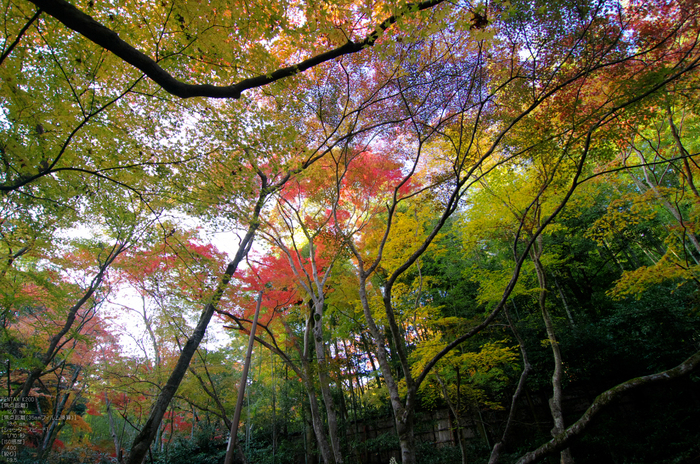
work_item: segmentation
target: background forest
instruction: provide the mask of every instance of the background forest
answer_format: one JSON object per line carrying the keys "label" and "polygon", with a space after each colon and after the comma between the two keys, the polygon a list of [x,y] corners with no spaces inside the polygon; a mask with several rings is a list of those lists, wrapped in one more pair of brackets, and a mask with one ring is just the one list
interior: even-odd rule
{"label": "background forest", "polygon": [[428,0],[423,2],[346,0],[159,0],[0,0],[0,388],[3,402],[26,402],[24,421],[15,422],[8,407],[0,410],[1,463],[224,463],[250,332],[255,341],[233,461],[265,464],[420,463],[699,463],[700,443],[700,177],[700,4],[693,0]]}

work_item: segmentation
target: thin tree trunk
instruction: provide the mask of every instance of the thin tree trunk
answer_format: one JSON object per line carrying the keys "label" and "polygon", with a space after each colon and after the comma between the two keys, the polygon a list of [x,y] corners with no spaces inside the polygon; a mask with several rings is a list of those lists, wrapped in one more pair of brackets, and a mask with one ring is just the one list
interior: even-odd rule
{"label": "thin tree trunk", "polygon": [[695,197],[696,201],[700,200],[700,194],[694,182],[694,178],[688,159],[690,155],[683,143],[681,138],[680,131],[676,125],[674,119],[670,103],[667,99],[666,104],[666,109],[668,120],[673,138],[674,139],[679,156],[683,156],[683,163],[684,169],[680,170],[681,175],[685,178],[692,192]]}
{"label": "thin tree trunk", "polygon": [[364,315],[377,350],[376,354],[380,368],[384,376],[384,380],[390,395],[390,402],[394,413],[396,430],[399,440],[402,459],[402,464],[416,464],[416,454],[413,422],[415,413],[413,403],[416,392],[409,389],[406,394],[406,404],[402,403],[398,385],[394,378],[389,361],[382,333],[377,326],[371,313],[366,291],[366,278],[361,270],[359,286],[359,293]]}
{"label": "thin tree trunk", "polygon": [[[523,361],[523,369],[516,390],[513,395],[511,401],[511,406],[506,424],[502,436],[501,441],[495,444],[490,455],[489,464],[497,464],[501,454],[508,442],[512,424],[516,415],[518,401],[522,393],[525,389],[525,382],[531,370],[531,365],[528,360],[527,353],[525,349],[524,342],[516,330],[513,322],[511,319],[507,309],[503,309],[508,320],[511,329],[518,341]],[[535,420],[537,421],[536,415]]]}
{"label": "thin tree trunk", "polygon": [[[285,361],[285,378],[288,378],[287,369],[290,366],[301,379],[309,400],[309,406],[305,405],[311,417],[311,423],[324,464],[331,464],[331,460],[333,455],[326,436],[325,430],[318,403],[315,386],[313,380],[313,371],[312,366],[314,350],[311,349],[311,342],[314,319],[311,315],[306,322],[303,340],[303,347],[299,347],[295,342],[295,347],[300,356],[301,368],[295,367],[285,355],[279,351],[275,351]],[[294,340],[293,330],[283,320],[282,323],[289,337]],[[274,347],[259,339],[260,343],[272,350],[276,349]],[[286,420],[285,422],[285,436],[286,434]]]}
{"label": "thin tree trunk", "polygon": [[[554,282],[565,309],[570,325],[572,328],[576,326],[570,309],[558,280],[554,274]],[[512,323],[511,326],[512,328]]]}
{"label": "thin tree trunk", "polygon": [[[459,410],[459,405],[457,405],[450,399],[446,384],[436,371],[435,376],[441,388],[445,400],[450,410],[455,418],[456,426],[456,436],[461,455],[461,460],[462,464],[467,464],[467,455],[461,432],[461,424]],[[458,381],[457,391],[459,391],[460,386]]]}
{"label": "thin tree trunk", "polygon": [[[207,303],[193,332],[185,344],[175,366],[152,408],[146,423],[134,440],[128,459],[126,464],[141,464],[145,457],[156,435],[164,414],[177,390],[188,369],[190,362],[203,338],[209,323],[223,294],[239,264],[245,257],[250,249],[259,224],[255,219],[245,235],[233,260],[227,267],[209,303]],[[265,195],[261,194],[255,208],[253,219],[257,218],[263,205]],[[267,186],[265,180],[261,189],[265,193]]]}
{"label": "thin tree trunk", "polygon": [[240,382],[235,412],[230,431],[227,452],[225,458],[225,464],[232,464],[233,458],[233,452],[236,447],[237,441],[237,433],[243,402],[249,369],[250,365],[257,327],[258,318],[261,305],[263,292],[261,290],[258,294],[256,307],[253,322],[251,327],[247,351]]}
{"label": "thin tree trunk", "polygon": [[276,453],[278,437],[277,435],[276,398],[276,378],[274,353],[270,352],[271,361],[272,365],[272,464],[276,464]]}
{"label": "thin tree trunk", "polygon": [[[53,415],[45,432],[39,454],[40,456],[44,456],[50,451],[59,432],[65,423],[65,419],[60,419],[64,412],[67,401],[70,395],[70,391],[76,383],[82,369],[79,365],[74,371],[70,382],[65,391],[61,396],[61,399],[57,402],[53,411]],[[58,387],[60,387],[60,382]]]}
{"label": "thin tree trunk", "polygon": [[365,337],[364,333],[360,333],[360,338],[362,342],[364,349],[368,356],[377,385],[377,388],[381,388],[381,380],[378,374],[380,369],[375,365],[374,357],[372,355],[369,344]]}
{"label": "thin tree trunk", "polygon": [[[353,439],[352,448],[354,452],[356,461],[360,460],[357,451],[359,430],[359,426],[357,418],[357,411],[358,409],[357,400],[353,383],[353,373],[350,373],[348,380],[351,397],[352,414],[353,428],[352,426],[353,434]],[[351,355],[348,349],[346,341],[342,340],[346,358],[346,360],[351,360]],[[355,378],[357,378],[359,384],[359,378],[356,370],[354,371]],[[348,364],[354,368],[354,363],[350,362]]]}
{"label": "thin tree trunk", "polygon": [[106,406],[109,426],[111,435],[114,443],[115,449],[115,455],[118,463],[122,463],[123,459],[122,454],[122,449],[120,437],[118,436],[112,412],[111,407],[111,401],[107,398],[106,402]]}
{"label": "thin tree trunk", "polygon": [[[305,464],[313,464],[314,460],[313,446],[316,427],[310,405],[305,403],[302,411],[311,414],[312,418],[311,424],[306,418],[306,414],[302,414],[302,418],[304,425]],[[323,456],[323,450],[321,450],[323,462],[325,463],[329,462],[327,460],[331,453],[327,442],[325,442],[325,456]],[[322,443],[319,439],[318,435],[316,433],[316,444],[320,447]]]}
{"label": "thin tree trunk", "polygon": [[[540,235],[533,245],[531,256],[534,263],[540,289],[539,298],[539,304],[552,350],[554,361],[554,372],[552,378],[553,396],[549,401],[549,405],[554,422],[554,426],[551,432],[553,437],[561,433],[565,428],[562,410],[562,392],[563,364],[561,353],[558,341],[555,334],[553,324],[549,313],[546,307],[546,278],[544,270],[540,260],[543,251],[542,238]],[[573,464],[574,462],[570,449],[567,448],[561,451],[561,464]]]}
{"label": "thin tree trunk", "polygon": [[310,347],[314,322],[313,313],[307,320],[304,337],[304,348],[301,356],[303,373],[303,382],[306,389],[309,400],[309,410],[314,433],[315,433],[319,450],[324,464],[331,464],[333,454],[330,445],[326,436],[324,425],[322,421],[315,388],[312,380],[312,371],[311,364],[313,356],[313,352]]}
{"label": "thin tree trunk", "polygon": [[334,457],[335,464],[343,464],[343,458],[339,442],[337,416],[330,388],[330,381],[323,337],[323,315],[324,297],[316,298],[314,306],[314,316],[313,337],[317,360],[318,368],[318,377],[325,406],[328,423],[328,430]]}
{"label": "thin tree trunk", "polygon": [[194,440],[196,421],[196,413],[195,406],[191,404],[192,412],[192,425],[190,435],[190,440]]}

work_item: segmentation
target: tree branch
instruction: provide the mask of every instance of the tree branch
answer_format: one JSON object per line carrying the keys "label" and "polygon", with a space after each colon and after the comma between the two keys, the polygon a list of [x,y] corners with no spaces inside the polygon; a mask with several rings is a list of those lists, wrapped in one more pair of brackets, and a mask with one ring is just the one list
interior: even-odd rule
{"label": "tree branch", "polygon": [[39,17],[42,11],[38,10],[28,21],[25,25],[19,32],[16,38],[0,56],[0,66],[7,57],[11,54],[14,49],[19,43],[21,39],[26,32],[31,26]]}
{"label": "tree branch", "polygon": [[237,83],[227,86],[219,86],[208,84],[189,84],[175,78],[154,60],[119,37],[117,33],[100,23],[65,0],[28,0],[33,4],[71,29],[79,33],[98,45],[110,51],[120,58],[141,71],[169,93],[182,98],[202,97],[239,99],[243,91],[264,86],[342,56],[359,52],[365,48],[373,46],[381,34],[409,12],[427,10],[442,3],[446,0],[428,0],[413,4],[408,4],[399,12],[389,17],[380,23],[362,41],[348,41],[343,45],[303,60],[293,65],[277,69],[273,72],[244,79]]}
{"label": "tree branch", "polygon": [[627,392],[637,388],[672,380],[688,375],[700,366],[700,350],[676,367],[662,372],[632,379],[622,383],[600,394],[577,422],[572,425],[545,444],[521,457],[516,464],[527,464],[535,462],[550,454],[566,449],[574,438],[582,434],[596,415]]}

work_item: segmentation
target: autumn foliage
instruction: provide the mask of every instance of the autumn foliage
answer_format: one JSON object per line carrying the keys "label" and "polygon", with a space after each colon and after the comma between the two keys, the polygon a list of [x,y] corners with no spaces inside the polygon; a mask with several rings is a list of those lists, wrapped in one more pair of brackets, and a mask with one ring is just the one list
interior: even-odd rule
{"label": "autumn foliage", "polygon": [[[690,462],[698,456],[697,388],[700,272],[700,111],[698,95],[700,4],[692,0],[572,0],[244,2],[182,0],[99,2],[91,0],[20,0],[2,3],[0,41],[0,388],[9,398],[36,398],[23,425],[29,443],[17,457],[28,462],[99,462],[110,457],[123,464],[220,461],[238,397],[244,350],[249,335],[256,342],[238,442],[249,463],[346,462],[530,462],[557,454],[559,462]],[[0,417],[4,453],[10,444],[4,412]],[[261,310],[258,329],[250,334],[258,294]],[[613,403],[626,397],[619,415]]]}

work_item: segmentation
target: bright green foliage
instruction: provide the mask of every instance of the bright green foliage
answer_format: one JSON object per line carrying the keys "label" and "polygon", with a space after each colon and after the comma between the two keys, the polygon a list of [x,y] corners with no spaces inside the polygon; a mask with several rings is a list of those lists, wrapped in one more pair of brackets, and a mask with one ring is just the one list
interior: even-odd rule
{"label": "bright green foliage", "polygon": [[[517,371],[516,363],[518,359],[517,347],[505,347],[502,342],[489,342],[481,347],[478,352],[452,353],[443,358],[435,369],[435,375],[440,377],[441,381],[448,384],[447,391],[450,398],[455,404],[461,396],[465,408],[470,404],[497,410],[503,409],[505,405],[501,403],[507,390],[512,382],[512,374]],[[426,360],[430,359],[444,344],[437,338],[420,344],[413,353],[415,359],[413,368],[417,374],[421,371]],[[434,407],[443,395],[438,381],[432,380],[428,383],[423,384],[421,390],[423,403]]]}

